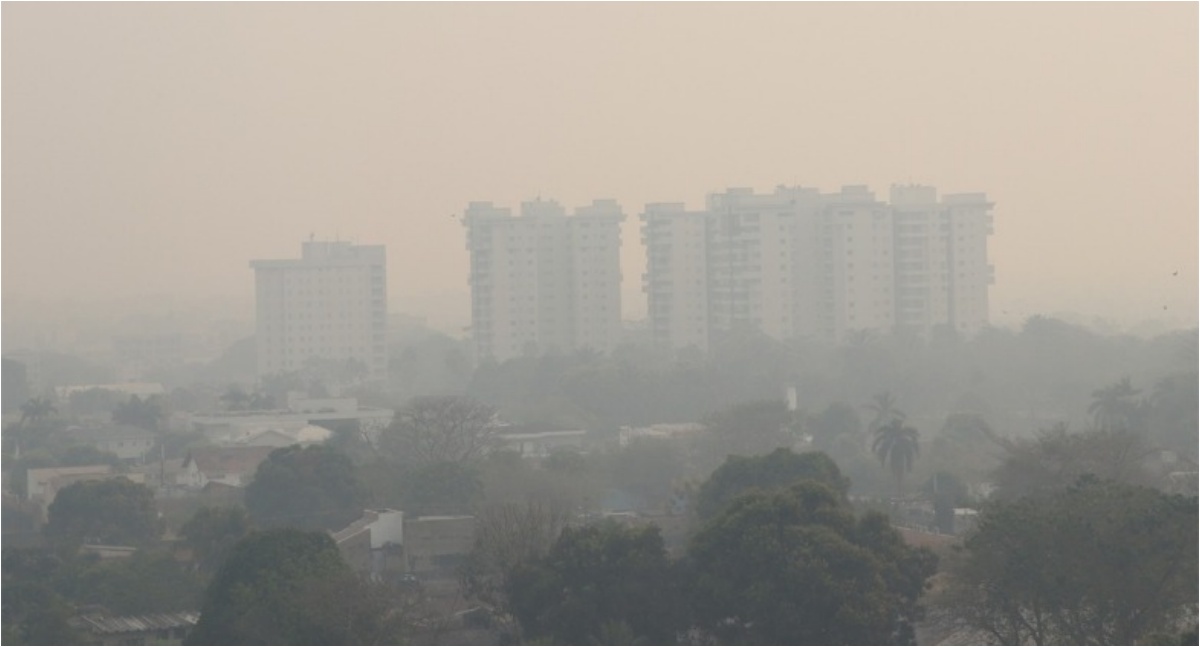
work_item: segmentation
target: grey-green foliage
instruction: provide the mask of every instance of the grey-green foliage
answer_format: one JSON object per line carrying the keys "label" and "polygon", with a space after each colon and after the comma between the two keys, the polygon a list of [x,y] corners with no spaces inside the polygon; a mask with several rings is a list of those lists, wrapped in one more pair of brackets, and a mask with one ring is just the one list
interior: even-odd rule
{"label": "grey-green foliage", "polygon": [[688,587],[692,600],[692,622],[705,644],[852,644],[906,644],[913,640],[913,623],[921,616],[917,601],[936,568],[936,558],[928,550],[910,548],[882,515],[872,512],[858,519],[840,494],[821,483],[805,480],[784,489],[750,491],[729,503],[694,536],[687,552],[693,573]]}
{"label": "grey-green foliage", "polygon": [[184,543],[193,552],[193,561],[202,573],[211,574],[218,569],[234,545],[250,531],[250,520],[244,508],[238,507],[214,507],[204,506],[195,512],[191,518],[183,524],[179,531]]}
{"label": "grey-green foliage", "polygon": [[825,453],[815,452],[797,454],[789,449],[777,449],[768,454],[756,456],[730,456],[701,486],[696,498],[696,512],[702,520],[715,515],[728,503],[747,491],[754,489],[765,490],[785,488],[804,480],[816,481],[827,486],[841,497],[845,497],[850,485],[849,479],[843,476],[835,463]]}
{"label": "grey-green foliage", "polygon": [[152,491],[147,487],[122,477],[112,479],[78,482],[61,489],[48,509],[48,520],[43,533],[52,543],[68,546],[76,546],[81,543],[142,546],[157,538],[162,530],[158,519]]}
{"label": "grey-green foliage", "polygon": [[1099,478],[1140,485],[1150,485],[1156,480],[1144,463],[1151,451],[1144,435],[1133,431],[1109,429],[1072,433],[1062,424],[1039,433],[1036,438],[1012,442],[1003,461],[993,474],[994,498],[1012,499],[1042,491],[1061,489],[1069,486],[1082,476],[1091,475]]}
{"label": "grey-green foliage", "polygon": [[245,506],[255,524],[266,527],[286,526],[311,529],[339,530],[360,516],[367,497],[366,491],[360,483],[354,466],[348,457],[331,448],[319,445],[304,447],[295,445],[274,450],[257,469],[254,480],[245,490]]}
{"label": "grey-green foliage", "polygon": [[567,527],[547,554],[519,564],[507,575],[505,587],[511,610],[518,619],[525,636],[535,640],[548,639],[555,644],[607,644],[596,641],[616,638],[628,644],[673,644],[677,632],[685,626],[683,597],[657,527],[628,528],[609,522],[582,527]]}
{"label": "grey-green foliage", "polygon": [[389,612],[389,600],[350,571],[329,534],[291,529],[275,529],[251,533],[237,544],[206,590],[199,622],[188,638],[187,644],[204,645],[311,645],[390,644],[402,639],[400,617]]}
{"label": "grey-green foliage", "polygon": [[1194,618],[1196,600],[1198,523],[1196,499],[1167,495],[1152,489],[1086,477],[1070,487],[1039,491],[1019,499],[995,502],[984,509],[977,528],[967,537],[960,562],[951,570],[953,577],[944,599],[958,617],[1003,644],[1068,644],[1119,645],[1138,644],[1153,634],[1182,632]]}

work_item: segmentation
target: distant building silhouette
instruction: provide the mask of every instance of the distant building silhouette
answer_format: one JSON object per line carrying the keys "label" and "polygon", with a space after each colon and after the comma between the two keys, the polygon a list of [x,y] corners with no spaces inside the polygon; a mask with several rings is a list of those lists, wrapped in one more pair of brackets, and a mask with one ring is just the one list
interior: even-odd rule
{"label": "distant building silhouette", "polygon": [[522,203],[520,215],[514,217],[509,209],[495,207],[489,202],[472,202],[466,210],[467,246],[471,256],[472,334],[478,358],[500,361],[519,356],[553,351],[568,352],[585,348],[607,353],[618,343],[621,333],[620,274],[620,223],[625,217],[619,205],[613,200],[595,200],[591,205],[578,208],[570,217],[558,202],[539,199]]}
{"label": "distant building silhouette", "polygon": [[905,330],[927,335],[935,326],[946,325],[961,333],[972,333],[988,323],[987,289],[992,281],[992,268],[987,262],[987,237],[992,231],[991,205],[983,194],[947,195],[938,202],[935,188],[911,185],[891,187],[890,203],[879,202],[866,186],[844,186],[840,192],[824,194],[813,188],[781,187],[766,195],[740,188],[709,196],[705,210],[688,212],[681,203],[649,204],[642,215],[642,233],[647,251],[647,270],[643,281],[652,333],[659,343],[677,348],[692,346],[707,350],[713,336],[737,330],[758,330],[780,340],[799,336],[841,342],[856,334]]}
{"label": "distant building silhouette", "polygon": [[302,243],[301,259],[251,261],[255,271],[257,312],[256,339],[259,376],[302,369],[313,359],[360,365],[368,379],[385,379],[387,371],[386,328],[387,324],[386,253],[383,245],[353,245],[348,242],[310,241]]}

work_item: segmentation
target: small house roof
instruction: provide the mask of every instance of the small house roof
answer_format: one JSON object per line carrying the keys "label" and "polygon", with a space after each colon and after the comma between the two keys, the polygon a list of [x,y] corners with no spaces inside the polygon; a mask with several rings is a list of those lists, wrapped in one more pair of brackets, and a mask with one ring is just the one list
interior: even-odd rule
{"label": "small house roof", "polygon": [[248,446],[246,447],[204,447],[192,449],[189,453],[189,459],[195,463],[199,471],[206,474],[242,474],[254,472],[257,468],[276,448],[268,446]]}

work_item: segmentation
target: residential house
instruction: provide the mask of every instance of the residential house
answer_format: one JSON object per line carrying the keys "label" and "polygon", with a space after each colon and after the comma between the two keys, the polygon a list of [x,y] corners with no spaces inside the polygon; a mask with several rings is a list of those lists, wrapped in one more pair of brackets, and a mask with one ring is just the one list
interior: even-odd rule
{"label": "residential house", "polygon": [[405,519],[403,512],[389,509],[365,510],[362,517],[343,529],[331,534],[345,560],[357,571],[378,579],[390,572],[401,572],[436,578],[453,576],[457,566],[463,562],[474,546],[475,518],[471,516],[430,516]]}
{"label": "residential house", "polygon": [[270,446],[246,446],[244,447],[203,447],[190,450],[176,479],[176,485],[190,489],[199,490],[211,483],[218,483],[235,487],[244,487],[252,480],[258,466],[277,448]]}
{"label": "residential house", "polygon": [[345,561],[357,572],[366,574],[373,579],[380,580],[388,571],[405,571],[402,556],[404,524],[403,512],[389,509],[378,510],[365,510],[363,516],[345,528],[332,535]]}

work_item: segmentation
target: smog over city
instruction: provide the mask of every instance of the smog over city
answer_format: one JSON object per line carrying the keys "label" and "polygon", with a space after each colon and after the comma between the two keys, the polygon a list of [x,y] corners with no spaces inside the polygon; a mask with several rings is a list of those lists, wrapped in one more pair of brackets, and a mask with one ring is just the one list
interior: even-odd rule
{"label": "smog over city", "polygon": [[0,9],[2,414],[4,644],[1077,644],[1188,644],[1197,641],[1198,327],[1200,320],[1200,9],[1193,3],[4,3]]}

